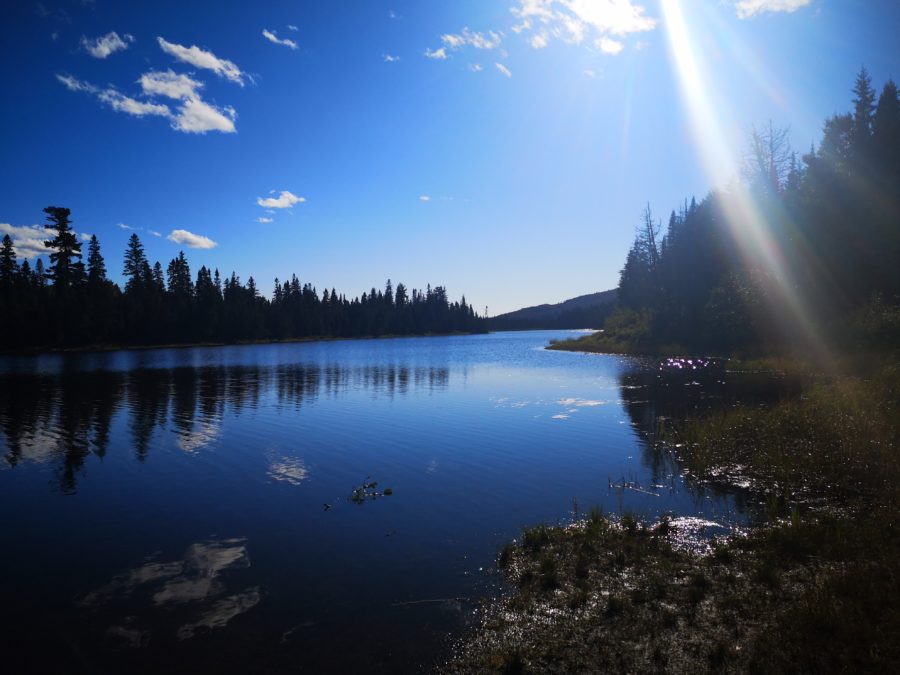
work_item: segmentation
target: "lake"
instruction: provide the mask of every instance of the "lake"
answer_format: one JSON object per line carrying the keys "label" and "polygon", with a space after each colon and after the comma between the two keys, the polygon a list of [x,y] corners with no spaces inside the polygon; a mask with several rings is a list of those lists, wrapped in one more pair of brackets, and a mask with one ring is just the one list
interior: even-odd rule
{"label": "lake", "polygon": [[695,517],[705,531],[724,533],[754,517],[757,504],[737,490],[704,488],[684,476],[676,458],[652,442],[661,420],[749,395],[724,372],[685,362],[661,369],[656,360],[547,351],[549,339],[578,335],[574,330],[459,336],[148,350],[0,358],[0,507],[5,515],[0,572],[1,638],[10,672],[346,672],[360,667],[379,672],[417,672],[446,659],[455,640],[477,620],[478,601],[504,591],[494,564],[497,551],[529,524],[565,522],[599,504],[608,512]]}

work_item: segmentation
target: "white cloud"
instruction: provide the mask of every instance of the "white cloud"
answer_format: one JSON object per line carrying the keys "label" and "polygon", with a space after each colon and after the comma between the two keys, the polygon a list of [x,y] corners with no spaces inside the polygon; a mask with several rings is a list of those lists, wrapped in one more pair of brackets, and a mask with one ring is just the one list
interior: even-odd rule
{"label": "white cloud", "polygon": [[421,202],[427,202],[431,201],[431,197],[428,195],[422,195],[418,197]]}
{"label": "white cloud", "polygon": [[172,116],[172,126],[177,130],[189,133],[204,133],[208,131],[219,131],[225,133],[232,133],[236,131],[234,123],[236,112],[231,106],[220,108],[203,101],[198,93],[204,84],[186,75],[174,73],[171,69],[166,71],[151,71],[140,76],[139,82],[145,94],[151,96],[163,96],[182,101],[176,114]]}
{"label": "white cloud", "polygon": [[16,226],[6,223],[0,223],[0,238],[4,235],[9,235],[12,240],[16,256],[23,259],[31,259],[41,255],[48,254],[52,249],[46,247],[43,243],[50,236],[42,225],[22,226]]}
{"label": "white cloud", "polygon": [[186,75],[175,73],[170,69],[166,71],[152,71],[142,74],[138,81],[146,95],[160,95],[179,100],[198,97],[198,90],[203,87],[203,83],[197,81]]}
{"label": "white cloud", "polygon": [[479,32],[473,32],[467,26],[459,33],[450,33],[440,36],[443,46],[436,50],[426,49],[425,56],[429,58],[444,60],[449,57],[447,50],[456,51],[466,46],[470,46],[477,49],[490,50],[497,48],[501,43],[503,35],[495,31]]}
{"label": "white cloud", "polygon": [[70,76],[56,74],[57,79],[71,91],[84,92],[95,96],[101,101],[108,104],[115,110],[139,117],[147,115],[156,116],[171,117],[171,112],[168,106],[138,100],[127,96],[112,87],[101,89],[91,84]]}
{"label": "white cloud", "polygon": [[594,78],[596,77],[596,73],[594,70],[590,69],[586,69],[582,72],[584,76],[590,78]]}
{"label": "white cloud", "polygon": [[467,45],[469,45],[478,49],[494,49],[498,47],[502,40],[502,34],[492,31],[488,31],[487,34],[479,32],[472,32],[468,27],[464,27],[460,34],[445,34],[440,38],[446,47],[455,50]]}
{"label": "white cloud", "polygon": [[155,237],[161,237],[162,235],[160,232],[152,230],[146,230],[149,234]]}
{"label": "white cloud", "polygon": [[575,44],[581,44],[588,38],[593,38],[594,43],[604,52],[610,54],[619,53],[625,46],[618,40],[614,40],[608,36],[621,36],[652,30],[658,25],[656,19],[647,16],[645,7],[635,4],[633,0],[518,0],[518,5],[511,9],[513,15],[521,21],[511,29],[517,33],[531,33],[530,44],[536,48],[545,47],[551,37]]}
{"label": "white cloud", "polygon": [[119,222],[117,225],[120,229],[129,230],[133,230],[134,228],[124,223]]}
{"label": "white cloud", "polygon": [[179,109],[179,113],[173,120],[173,128],[188,133],[204,133],[208,131],[219,131],[225,133],[234,133],[236,129],[234,123],[237,115],[235,109],[229,106],[222,108],[215,107],[197,98],[185,100]]}
{"label": "white cloud", "polygon": [[56,74],[56,78],[71,91],[78,91],[92,93],[96,93],[98,89],[71,76]]}
{"label": "white cloud", "polygon": [[483,66],[478,63],[474,63],[469,65],[469,70],[473,72],[479,72],[483,70]]}
{"label": "white cloud", "polygon": [[267,29],[263,29],[262,34],[266,39],[275,44],[286,46],[295,51],[298,47],[298,43],[288,38],[279,39],[274,31],[270,31]]}
{"label": "white cloud", "polygon": [[217,57],[212,52],[204,50],[194,45],[187,47],[169,42],[160,36],[156,38],[162,50],[178,60],[199,68],[211,70],[218,75],[243,86],[245,75],[236,64],[228,60]]}
{"label": "white cloud", "polygon": [[299,31],[299,30],[298,26],[290,24],[288,24],[287,27],[289,30],[294,31]]}
{"label": "white cloud", "polygon": [[747,19],[761,13],[772,12],[793,12],[800,8],[811,4],[812,0],[738,0],[735,4],[737,16],[741,19]]}
{"label": "white cloud", "polygon": [[384,62],[388,63],[392,63],[400,61],[400,57],[395,55],[388,54],[384,54],[383,57]]}
{"label": "white cloud", "polygon": [[134,99],[123,94],[113,88],[102,89],[70,76],[56,75],[57,79],[69,89],[94,95],[101,101],[110,105],[114,110],[139,117],[150,115],[164,117],[170,120],[172,128],[187,133],[204,133],[208,131],[235,132],[236,111],[230,106],[219,108],[202,101],[197,92],[203,84],[183,75],[177,75],[170,70],[165,72],[146,72],[139,80],[145,95],[158,95],[180,100],[181,104],[175,113],[167,105]]}
{"label": "white cloud", "polygon": [[275,208],[282,209],[289,208],[298,203],[302,203],[306,202],[306,198],[296,196],[289,191],[283,190],[277,198],[272,197],[266,198],[257,198],[257,204],[265,208]]}
{"label": "white cloud", "polygon": [[613,55],[620,53],[624,48],[624,44],[621,42],[605,36],[601,36],[595,43],[596,45],[603,53]]}
{"label": "white cloud", "polygon": [[465,38],[459,35],[449,34],[444,34],[441,39],[445,46],[451,49],[457,49],[461,47],[465,44]]}
{"label": "white cloud", "polygon": [[181,244],[193,249],[210,249],[216,247],[218,244],[210,238],[192,233],[186,230],[180,229],[172,231],[166,238],[171,241],[176,243]]}
{"label": "white cloud", "polygon": [[257,222],[264,224],[271,223],[273,222],[273,219],[268,217],[264,217],[260,216],[262,217],[256,218]]}
{"label": "white cloud", "polygon": [[127,96],[112,88],[109,88],[98,93],[97,95],[100,100],[110,105],[114,110],[135,116],[140,117],[147,115],[169,117],[171,113],[168,106],[164,105],[141,101]]}
{"label": "white cloud", "polygon": [[541,33],[533,36],[530,43],[533,48],[538,49],[544,48],[548,45],[549,39],[546,33]]}
{"label": "white cloud", "polygon": [[127,49],[128,45],[134,42],[134,37],[128,34],[120,37],[114,30],[105,35],[92,39],[82,36],[81,41],[81,46],[92,56],[100,59],[104,59],[115,52]]}
{"label": "white cloud", "polygon": [[507,77],[512,77],[512,73],[507,67],[502,64],[498,62],[494,64],[498,71]]}
{"label": "white cloud", "polygon": [[91,240],[92,236],[90,233],[81,233],[80,232],[79,237],[82,241],[86,242]]}

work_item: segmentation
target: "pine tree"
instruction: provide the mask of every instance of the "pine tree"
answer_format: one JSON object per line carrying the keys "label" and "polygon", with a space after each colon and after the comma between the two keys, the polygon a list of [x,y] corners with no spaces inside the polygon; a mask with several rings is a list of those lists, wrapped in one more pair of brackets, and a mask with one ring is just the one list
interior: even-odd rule
{"label": "pine tree", "polygon": [[88,256],[87,260],[88,272],[88,282],[93,286],[98,286],[107,280],[107,273],[104,260],[101,254],[100,245],[96,235],[92,235],[88,247]]}
{"label": "pine tree", "polygon": [[123,270],[123,274],[127,279],[125,289],[126,293],[140,291],[145,285],[147,278],[146,269],[148,265],[144,250],[139,238],[136,233],[132,233],[129,239],[125,255]]}
{"label": "pine tree", "polygon": [[45,267],[43,261],[39,258],[36,262],[34,272],[34,282],[35,286],[42,289],[46,287],[47,275],[45,271]]}
{"label": "pine tree", "polygon": [[51,263],[48,275],[53,281],[59,292],[64,293],[68,289],[83,282],[85,278],[84,265],[81,261],[82,256],[81,245],[78,241],[75,232],[71,229],[70,210],[62,207],[49,206],[44,209],[49,221],[44,228],[56,231],[51,239],[45,240],[44,245],[52,251],[49,256]]}
{"label": "pine tree", "polygon": [[876,95],[871,83],[871,78],[864,66],[858,73],[853,90],[855,97],[853,101],[854,105],[853,120],[853,139],[857,149],[864,152],[867,148],[872,132],[876,102]]}
{"label": "pine tree", "polygon": [[7,233],[3,238],[0,248],[0,286],[7,288],[11,287],[18,273],[18,268],[15,251],[13,245],[12,240]]}
{"label": "pine tree", "polygon": [[896,179],[900,173],[900,100],[897,87],[891,79],[884,86],[878,102],[873,122],[873,144],[878,154],[879,169],[888,172],[887,180]]}

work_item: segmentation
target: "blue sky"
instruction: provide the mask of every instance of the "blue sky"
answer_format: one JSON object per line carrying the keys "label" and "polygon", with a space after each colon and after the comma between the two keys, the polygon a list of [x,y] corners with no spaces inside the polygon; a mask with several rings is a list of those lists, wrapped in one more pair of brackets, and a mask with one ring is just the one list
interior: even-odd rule
{"label": "blue sky", "polygon": [[849,109],[854,75],[864,63],[878,89],[888,77],[900,77],[895,29],[900,23],[900,3],[848,0],[532,0],[299,2],[133,2],[48,0],[4,3],[0,13],[3,88],[0,228],[13,234],[23,256],[32,253],[30,226],[42,223],[44,205],[69,206],[78,232],[98,234],[112,275],[118,279],[126,239],[138,231],[150,259],[165,264],[184,248],[194,272],[203,264],[250,277],[268,294],[274,278],[296,272],[302,281],[355,295],[390,278],[413,287],[441,284],[492,314],[614,287],[645,203],[662,219],[682,201],[730,180],[729,167],[704,164],[683,74],[676,67],[670,30],[672,11],[681,11],[689,43],[703,74],[699,86],[730,157],[737,158],[751,125],[790,125],[792,145],[801,152],[818,140],[824,117]]}

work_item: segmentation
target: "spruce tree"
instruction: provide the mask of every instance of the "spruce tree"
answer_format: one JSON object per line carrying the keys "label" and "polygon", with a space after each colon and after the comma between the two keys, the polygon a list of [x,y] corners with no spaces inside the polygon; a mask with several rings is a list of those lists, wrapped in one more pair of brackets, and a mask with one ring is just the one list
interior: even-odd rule
{"label": "spruce tree", "polygon": [[133,293],[139,291],[144,285],[146,278],[146,269],[148,265],[142,244],[137,234],[133,233],[130,237],[126,250],[123,268],[123,274],[127,279],[125,289],[126,293]]}
{"label": "spruce tree", "polygon": [[67,208],[49,206],[44,209],[49,221],[44,228],[55,232],[52,238],[44,241],[44,245],[52,251],[49,256],[51,263],[48,275],[53,281],[59,293],[64,293],[68,289],[83,282],[85,278],[84,265],[81,261],[82,256],[81,245],[77,239],[76,233],[72,230],[70,218],[71,211]]}
{"label": "spruce tree", "polygon": [[93,286],[98,286],[107,280],[107,273],[104,260],[101,253],[99,242],[96,235],[92,235],[88,245],[88,256],[87,260],[88,272],[88,282]]}
{"label": "spruce tree", "polygon": [[7,233],[3,238],[0,248],[0,284],[5,288],[11,287],[17,275],[18,269],[14,247],[10,237]]}

